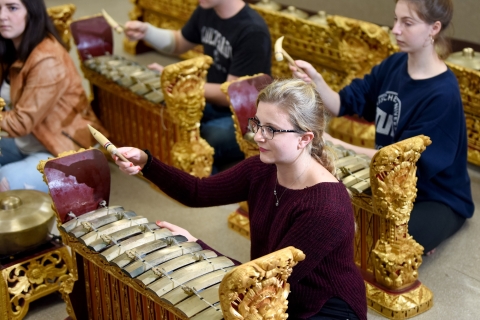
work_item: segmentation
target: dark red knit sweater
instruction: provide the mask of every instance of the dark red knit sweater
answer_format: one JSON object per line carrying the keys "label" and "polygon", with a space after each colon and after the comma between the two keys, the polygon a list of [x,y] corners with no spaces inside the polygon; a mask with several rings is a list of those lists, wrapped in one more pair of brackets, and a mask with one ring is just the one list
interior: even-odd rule
{"label": "dark red knit sweater", "polygon": [[291,292],[288,298],[288,309],[289,319],[305,319],[318,313],[326,301],[332,297],[338,297],[346,301],[361,319],[366,319],[367,310],[365,288],[362,277],[354,262],[353,246],[355,229],[353,212],[351,202],[344,186],[340,183],[321,183],[302,190],[286,190],[281,186],[277,186],[277,195],[282,195],[279,206],[275,206],[276,199],[273,193],[276,181],[276,165],[265,164],[256,156],[243,161],[231,169],[207,178],[198,179],[180,170],[166,165],[155,159],[143,170],[144,176],[153,182],[169,196],[190,207],[208,207],[234,203],[247,200],[249,205],[251,240],[251,260],[272,252],[292,245],[305,253],[306,259],[295,267],[289,280]]}

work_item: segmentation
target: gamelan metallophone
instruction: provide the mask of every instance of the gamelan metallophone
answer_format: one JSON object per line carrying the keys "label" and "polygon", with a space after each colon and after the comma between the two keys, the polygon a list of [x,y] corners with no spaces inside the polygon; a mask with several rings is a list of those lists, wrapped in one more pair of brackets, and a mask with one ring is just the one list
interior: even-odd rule
{"label": "gamelan metallophone", "polygon": [[144,149],[149,149],[154,156],[166,163],[174,166],[199,177],[210,176],[213,159],[213,149],[200,135],[199,128],[205,104],[204,92],[207,70],[212,62],[210,57],[202,56],[166,66],[161,75],[155,72],[126,59],[113,55],[105,55],[86,59],[81,66],[86,79],[90,82],[94,99],[92,103],[93,109],[109,133],[109,140],[119,146],[134,146]]}
{"label": "gamelan metallophone", "polygon": [[164,99],[161,89],[161,85],[160,74],[137,63],[116,55],[102,55],[104,56],[93,57],[84,61],[84,65],[88,68],[97,72],[104,76],[108,79],[128,89],[149,101],[156,103],[161,103]]}
{"label": "gamelan metallophone", "polygon": [[102,123],[109,133],[109,139],[115,144],[122,146],[136,146],[150,151],[165,162],[171,164],[171,150],[173,143],[178,140],[178,127],[173,123],[165,110],[164,97],[160,87],[161,86],[160,75],[136,63],[114,55],[104,55],[106,56],[93,57],[83,62],[82,69],[85,77],[90,83],[93,96],[92,107]]}
{"label": "gamelan metallophone", "polygon": [[363,154],[358,154],[339,145],[330,145],[330,147],[334,152],[337,159],[335,162],[336,168],[336,174],[337,176],[349,190],[355,194],[371,194],[370,190],[370,168],[369,168],[371,159],[367,156]]}
{"label": "gamelan metallophone", "polygon": [[[98,209],[82,215],[63,224],[59,228],[85,246],[85,250],[103,260],[105,265],[129,278],[150,295],[157,297],[189,319],[224,319],[219,304],[219,285],[225,274],[234,268],[234,261],[224,256],[219,256],[211,250],[203,250],[199,244],[190,242],[183,236],[173,236],[168,229],[160,228],[154,223],[148,222],[146,218],[137,215],[132,211],[125,210],[119,206],[113,206]],[[101,270],[97,270],[91,275],[90,294],[92,298],[88,308],[95,319],[99,318],[103,308],[108,304],[113,314],[118,312],[119,316],[127,310],[131,312],[131,294],[128,299],[122,299],[122,292],[130,289],[124,288],[119,289],[120,282],[107,289],[108,285],[118,281]],[[134,294],[135,309],[148,302]],[[89,269],[97,267],[90,262],[85,261]],[[96,282],[104,283],[98,289]],[[147,310],[153,307],[147,305]],[[104,291],[100,294],[97,290]]]}

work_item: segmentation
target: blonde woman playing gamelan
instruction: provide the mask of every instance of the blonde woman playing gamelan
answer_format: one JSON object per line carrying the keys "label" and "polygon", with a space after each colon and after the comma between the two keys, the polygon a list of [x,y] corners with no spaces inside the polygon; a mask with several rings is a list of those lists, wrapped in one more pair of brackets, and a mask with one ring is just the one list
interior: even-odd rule
{"label": "blonde woman playing gamelan", "polygon": [[[348,86],[337,93],[330,89],[320,74],[306,61],[297,61],[299,67],[303,69],[308,75],[301,74],[292,67],[295,76],[308,82],[314,81],[324,101],[325,105],[334,115],[357,114],[370,121],[375,121],[376,131],[375,141],[377,149],[404,139],[421,134],[429,136],[433,142],[422,155],[418,163],[417,178],[417,196],[409,224],[409,232],[424,248],[426,253],[432,253],[440,243],[455,233],[474,212],[469,175],[467,171],[467,146],[466,123],[458,83],[454,74],[446,65],[443,60],[449,53],[445,30],[449,27],[453,14],[453,5],[451,0],[396,0],[393,31],[401,52],[394,54],[372,69],[371,73],[362,79],[356,79]],[[347,145],[358,152],[373,156],[376,150]],[[335,144],[347,144],[337,139],[332,139]]]}
{"label": "blonde woman playing gamelan", "polygon": [[[121,170],[129,174],[135,174],[142,170],[144,176],[153,182],[169,196],[188,206],[195,207],[215,206],[248,201],[251,232],[251,260],[288,246],[293,246],[306,253],[306,260],[296,266],[289,280],[291,287],[288,306],[289,319],[366,319],[366,308],[365,285],[353,259],[354,217],[350,199],[345,187],[332,174],[335,170],[332,158],[325,147],[322,136],[325,128],[325,111],[320,96],[312,86],[301,80],[283,80],[274,82],[259,93],[256,116],[249,120],[250,129],[255,133],[254,138],[259,147],[260,155],[249,158],[229,169],[211,177],[200,179],[165,164],[154,158],[147,152],[131,147],[118,148],[130,162],[115,161]],[[161,226],[188,237],[190,241],[196,241],[206,249],[210,247],[183,229],[165,222],[157,222]]]}

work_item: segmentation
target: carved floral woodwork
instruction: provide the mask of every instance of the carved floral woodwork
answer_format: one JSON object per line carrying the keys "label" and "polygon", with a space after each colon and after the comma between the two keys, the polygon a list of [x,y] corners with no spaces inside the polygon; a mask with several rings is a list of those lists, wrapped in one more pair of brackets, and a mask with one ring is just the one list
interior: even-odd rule
{"label": "carved floral woodwork", "polygon": [[166,66],[162,73],[161,80],[162,89],[167,107],[166,110],[173,122],[179,125],[179,130],[180,134],[179,141],[174,144],[172,149],[173,165],[193,175],[200,177],[210,176],[213,160],[213,149],[200,135],[199,127],[205,105],[204,90],[207,71],[213,61],[211,57],[203,55],[202,56]]}
{"label": "carved floral woodwork", "polygon": [[429,139],[425,137],[424,141],[414,141],[408,139],[379,151],[372,160],[370,177],[372,188],[372,203],[375,214],[381,217],[380,224],[380,238],[374,250],[375,258],[375,277],[378,282],[392,289],[402,289],[418,279],[418,268],[422,261],[423,247],[417,244],[408,233],[408,223],[416,194],[416,169],[414,165],[427,145],[431,143]]}
{"label": "carved floral woodwork", "polygon": [[[418,270],[422,262],[423,247],[416,242],[408,233],[408,223],[416,194],[416,163],[427,146],[431,144],[430,138],[422,135],[407,139],[381,149],[373,157],[370,168],[373,213],[379,217],[379,238],[373,251],[374,276],[377,284],[388,288],[391,292],[375,289],[375,283],[369,283],[374,286],[367,287],[367,301],[380,313],[390,317],[397,312],[403,319],[405,314],[415,315],[425,311],[433,306],[433,295],[430,290],[418,282]],[[418,298],[408,303],[403,302],[414,296]],[[402,289],[404,293],[396,293]]]}
{"label": "carved floral woodwork", "polygon": [[244,264],[240,268],[236,268],[228,273],[223,279],[219,289],[221,305],[225,320],[250,319],[264,319],[285,320],[288,316],[286,312],[288,305],[287,298],[290,291],[290,287],[287,281],[293,270],[293,267],[306,258],[303,252],[293,247],[288,247]]}
{"label": "carved floral woodwork", "polygon": [[227,219],[229,228],[237,232],[243,236],[248,239],[250,239],[250,225],[248,215],[248,210],[243,213],[238,212],[239,210],[238,208],[237,210],[231,213]]}
{"label": "carved floral woodwork", "polygon": [[[265,20],[269,28],[272,44],[281,36],[285,36],[283,47],[294,59],[303,59],[309,61],[323,76],[328,84],[337,91],[357,77],[363,76],[373,67],[396,50],[387,32],[380,26],[367,22],[340,16],[331,16],[327,18],[328,26],[320,25],[306,19],[298,18],[289,14],[270,10],[254,4],[250,4]],[[198,4],[198,1],[191,0],[179,2],[172,0],[155,1],[151,0],[135,0],[133,9],[130,14],[130,18],[141,19],[158,27],[169,29],[180,29],[186,22]],[[272,52],[272,76],[277,77],[291,77],[291,73],[286,62],[277,62]],[[185,57],[190,58],[202,50],[197,47],[196,51],[188,53]],[[129,49],[127,51],[134,54],[133,50]]]}
{"label": "carved floral woodwork", "polygon": [[63,5],[55,6],[47,8],[47,13],[51,18],[56,29],[60,37],[66,46],[68,51],[70,50],[70,43],[71,39],[70,24],[72,21],[73,15],[76,10],[76,6],[72,4],[67,4]]}
{"label": "carved floral woodwork", "polygon": [[[302,59],[311,63],[322,75],[331,88],[336,91],[342,88],[353,79],[364,75],[375,65],[394,52],[394,48],[386,31],[379,26],[371,23],[345,17],[332,15],[327,18],[328,26],[320,25],[308,20],[295,17],[281,12],[268,10],[251,5],[266,21],[270,31],[272,43],[282,36],[285,36],[282,47],[295,59]],[[283,61],[279,62],[272,57],[272,74],[276,77],[292,77],[287,63]]]}
{"label": "carved floral woodwork", "polygon": [[476,165],[480,165],[480,72],[475,70],[463,67],[452,63],[447,62],[448,67],[453,71],[458,80],[466,119],[468,143],[468,161]]}
{"label": "carved floral woodwork", "polygon": [[335,117],[330,120],[328,126],[328,133],[333,137],[354,145],[373,149],[375,146],[375,126],[372,124],[364,120],[357,117],[349,116],[345,116],[341,117]]}
{"label": "carved floral woodwork", "polygon": [[72,291],[73,283],[77,278],[77,273],[69,251],[66,246],[57,246],[42,253],[38,254],[7,267],[1,270],[2,278],[0,281],[0,319],[4,320],[11,319],[23,319],[28,312],[30,303],[42,297],[54,292],[59,291],[67,305],[67,311],[70,316],[75,319],[68,294]]}

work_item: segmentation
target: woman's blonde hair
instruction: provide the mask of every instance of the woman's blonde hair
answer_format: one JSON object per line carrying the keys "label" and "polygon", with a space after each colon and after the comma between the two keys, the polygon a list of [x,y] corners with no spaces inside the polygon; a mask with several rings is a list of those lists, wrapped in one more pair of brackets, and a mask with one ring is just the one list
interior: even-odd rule
{"label": "woman's blonde hair", "polygon": [[295,79],[287,79],[283,80],[277,80],[266,87],[260,92],[257,98],[257,107],[260,102],[275,104],[289,115],[291,123],[296,131],[311,132],[315,135],[312,142],[306,147],[311,156],[328,170],[335,176],[336,172],[335,163],[333,153],[325,143],[323,136],[326,127],[328,115],[326,111],[321,97],[312,84],[307,84],[303,80]]}

